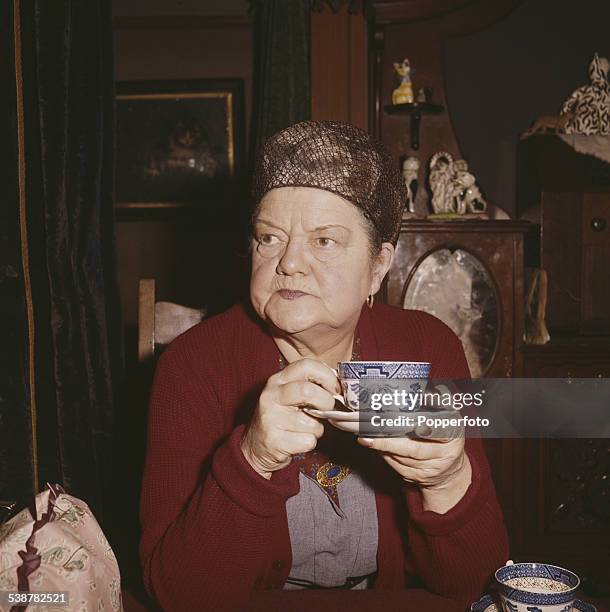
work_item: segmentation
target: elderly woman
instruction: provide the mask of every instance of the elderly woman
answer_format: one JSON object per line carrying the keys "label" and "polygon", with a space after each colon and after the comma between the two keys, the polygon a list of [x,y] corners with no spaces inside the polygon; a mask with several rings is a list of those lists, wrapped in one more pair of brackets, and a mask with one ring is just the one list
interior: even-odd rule
{"label": "elderly woman", "polygon": [[334,122],[304,122],[283,130],[267,141],[255,172],[250,306],[239,305],[198,325],[171,344],[159,361],[152,393],[147,455],[141,505],[142,533],[141,552],[145,581],[152,596],[168,611],[237,608],[254,590],[311,588],[404,589],[414,584],[466,606],[481,594],[490,575],[508,556],[505,528],[480,440],[459,438],[444,442],[407,438],[365,439],[346,433],[303,411],[303,406],[332,411],[340,386],[332,367],[351,359],[429,361],[433,378],[468,378],[469,372],[460,341],[443,323],[428,314],[374,304],[374,298],[392,262],[405,199],[402,178],[381,145],[357,128]]}

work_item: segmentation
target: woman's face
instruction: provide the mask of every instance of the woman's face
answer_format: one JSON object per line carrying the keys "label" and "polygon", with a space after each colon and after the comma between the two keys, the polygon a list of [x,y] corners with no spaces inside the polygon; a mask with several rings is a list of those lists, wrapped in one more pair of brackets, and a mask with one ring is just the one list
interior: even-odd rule
{"label": "woman's face", "polygon": [[305,187],[283,187],[269,191],[262,200],[255,220],[252,250],[251,300],[257,313],[285,333],[296,334],[312,330],[347,329],[356,324],[362,306],[368,295],[376,293],[391,263],[394,246],[385,242],[379,257],[371,259],[366,223],[357,208],[340,197],[324,190]]}

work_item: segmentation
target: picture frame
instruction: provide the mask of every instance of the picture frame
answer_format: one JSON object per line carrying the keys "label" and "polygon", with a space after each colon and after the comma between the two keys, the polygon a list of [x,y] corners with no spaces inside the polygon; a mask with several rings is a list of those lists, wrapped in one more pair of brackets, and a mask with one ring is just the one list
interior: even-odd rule
{"label": "picture frame", "polygon": [[196,79],[192,80],[155,80],[117,81],[116,86],[116,144],[115,207],[119,214],[136,214],[189,207],[205,207],[214,193],[218,193],[241,177],[244,154],[244,88],[242,79]]}

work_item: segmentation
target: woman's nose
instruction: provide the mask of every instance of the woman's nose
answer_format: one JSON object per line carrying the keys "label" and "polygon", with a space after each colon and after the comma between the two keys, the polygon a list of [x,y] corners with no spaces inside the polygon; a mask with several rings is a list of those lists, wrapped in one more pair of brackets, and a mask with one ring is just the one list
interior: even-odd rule
{"label": "woman's nose", "polygon": [[290,239],[284,251],[279,260],[277,267],[277,274],[292,275],[300,273],[305,273],[306,269],[306,260],[305,245],[300,241],[298,240]]}

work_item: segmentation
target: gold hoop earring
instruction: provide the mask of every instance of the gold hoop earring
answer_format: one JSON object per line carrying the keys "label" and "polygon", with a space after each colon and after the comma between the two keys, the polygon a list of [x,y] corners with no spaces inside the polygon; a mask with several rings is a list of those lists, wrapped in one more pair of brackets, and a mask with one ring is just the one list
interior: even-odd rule
{"label": "gold hoop earring", "polygon": [[370,294],[367,298],[366,303],[369,308],[372,308],[374,303],[375,296],[372,294]]}

